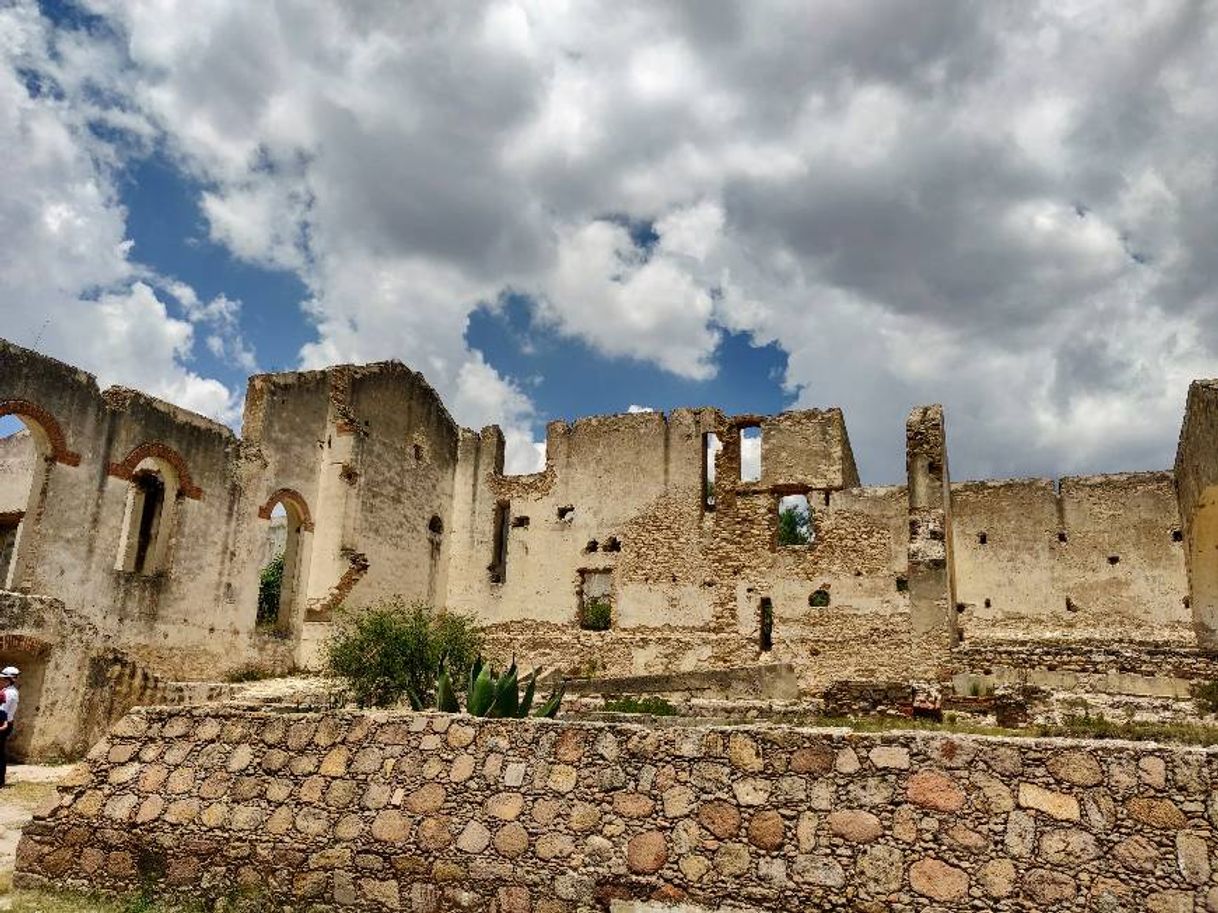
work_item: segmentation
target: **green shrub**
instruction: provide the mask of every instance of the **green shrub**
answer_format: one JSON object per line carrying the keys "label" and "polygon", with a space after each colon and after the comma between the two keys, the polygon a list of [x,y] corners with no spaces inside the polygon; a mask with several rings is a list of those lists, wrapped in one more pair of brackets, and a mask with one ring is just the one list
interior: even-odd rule
{"label": "green shrub", "polygon": [[619,699],[605,701],[604,709],[609,712],[649,714],[655,716],[673,716],[678,714],[678,709],[661,696],[649,696],[641,698],[627,696]]}
{"label": "green shrub", "polygon": [[433,705],[437,670],[442,658],[454,681],[464,683],[483,644],[482,634],[474,618],[457,613],[436,610],[421,601],[408,604],[400,597],[392,597],[373,606],[355,611],[340,610],[333,632],[327,646],[327,665],[330,672],[345,681],[359,706],[391,706],[412,695],[421,706]]}
{"label": "green shrub", "polygon": [[826,607],[830,605],[830,595],[829,591],[822,588],[813,592],[809,598],[809,606],[815,608]]}
{"label": "green shrub", "polygon": [[611,626],[612,618],[612,607],[608,601],[597,598],[587,600],[581,613],[580,627],[585,630],[600,631],[608,630]]}
{"label": "green shrub", "polygon": [[811,541],[811,518],[809,509],[794,506],[789,506],[780,511],[777,537],[779,546],[806,545]]}
{"label": "green shrub", "polygon": [[272,625],[277,623],[284,570],[284,554],[279,554],[263,567],[260,573],[260,578],[257,611],[257,625]]}

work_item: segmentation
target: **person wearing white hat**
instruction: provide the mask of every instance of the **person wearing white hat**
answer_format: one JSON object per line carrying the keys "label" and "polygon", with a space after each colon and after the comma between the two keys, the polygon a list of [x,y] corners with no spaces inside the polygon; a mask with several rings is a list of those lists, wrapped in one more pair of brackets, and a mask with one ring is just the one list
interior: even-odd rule
{"label": "person wearing white hat", "polygon": [[0,788],[4,787],[7,764],[7,741],[12,732],[19,701],[19,692],[17,686],[17,679],[20,673],[16,667],[10,665],[0,670],[0,680],[3,684],[3,689],[0,693]]}

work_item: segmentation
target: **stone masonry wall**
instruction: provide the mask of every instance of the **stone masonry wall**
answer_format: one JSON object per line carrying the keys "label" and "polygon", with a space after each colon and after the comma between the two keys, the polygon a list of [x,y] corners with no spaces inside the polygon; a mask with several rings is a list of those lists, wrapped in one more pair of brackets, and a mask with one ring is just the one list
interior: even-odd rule
{"label": "stone masonry wall", "polygon": [[172,893],[218,896],[241,891],[295,910],[433,911],[458,909],[550,913],[608,909],[611,900],[686,902],[690,907],[765,910],[1142,910],[1175,913],[1218,907],[1212,855],[1218,847],[1218,751],[1144,744],[985,738],[923,733],[858,734],[777,726],[651,728],[632,724],[485,720],[438,714],[374,713],[275,713],[217,706],[197,709],[142,708],[130,713],[67,779],[58,800],[28,827],[18,850],[16,883],[131,891],[150,879]]}

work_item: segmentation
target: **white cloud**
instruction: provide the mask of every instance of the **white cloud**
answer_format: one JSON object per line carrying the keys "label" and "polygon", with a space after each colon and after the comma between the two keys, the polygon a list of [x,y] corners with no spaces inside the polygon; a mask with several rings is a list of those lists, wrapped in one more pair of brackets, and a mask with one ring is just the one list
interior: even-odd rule
{"label": "white cloud", "polygon": [[[90,78],[117,100],[103,112],[143,146],[157,138],[206,189],[200,200],[211,236],[243,259],[296,271],[307,284],[318,338],[301,352],[304,364],[398,356],[428,375],[464,423],[498,420],[508,427],[514,465],[536,465],[529,398],[464,341],[468,315],[508,289],[537,296],[539,319],[604,354],[648,361],[688,380],[714,377],[720,326],[780,345],[790,356],[785,383],[803,405],[843,405],[865,478],[901,477],[903,413],[919,401],[946,403],[956,476],[1169,464],[1188,378],[1218,372],[1218,125],[1218,18],[1208,6],[1176,0],[1144,5],[823,3],[812,17],[803,4],[710,5],[513,2],[353,6],[94,0],[119,31],[121,48],[68,35],[58,67],[70,88]],[[47,288],[75,303],[82,288],[135,290],[118,206],[104,164],[118,152],[92,143],[78,125],[100,107],[83,92],[32,102],[10,74],[0,96],[0,139],[24,151],[5,185],[39,190],[9,194],[0,227],[35,253],[0,268],[11,289]],[[247,350],[221,317],[175,294],[184,312],[206,346],[239,363]],[[0,41],[9,57],[41,29],[25,4],[0,17]],[[185,349],[165,333],[159,362],[182,374]],[[654,228],[655,243],[638,245],[627,226]]]}
{"label": "white cloud", "polygon": [[[101,113],[92,101],[116,56],[69,41],[52,47],[45,23],[31,2],[0,7],[0,149],[0,230],[6,247],[0,261],[0,311],[3,315],[3,336],[19,344],[38,348],[95,372],[103,384],[118,383],[139,388],[222,421],[234,421],[239,413],[238,401],[224,385],[190,370],[195,320],[225,325],[235,340],[236,316],[223,304],[200,305],[193,290],[181,283],[148,277],[148,271],[131,259],[123,209],[117,197],[112,164],[121,157],[112,144],[100,141],[87,125]],[[141,117],[117,109],[106,123],[135,131],[135,141],[146,135]],[[152,285],[163,287],[181,303],[187,319],[172,316]],[[36,82],[40,88],[32,94],[28,82]]]}

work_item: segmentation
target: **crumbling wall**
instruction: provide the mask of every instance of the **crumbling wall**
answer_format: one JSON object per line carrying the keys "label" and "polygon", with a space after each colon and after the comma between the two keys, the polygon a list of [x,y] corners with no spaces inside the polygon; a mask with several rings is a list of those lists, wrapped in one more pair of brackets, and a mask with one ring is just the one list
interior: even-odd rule
{"label": "crumbling wall", "polygon": [[1187,563],[1191,612],[1195,634],[1200,645],[1207,649],[1218,649],[1218,380],[1197,380],[1190,385],[1175,463],[1175,478]]}
{"label": "crumbling wall", "polygon": [[18,849],[15,884],[128,892],[149,887],[192,900],[241,895],[284,906],[372,910],[512,910],[521,913],[571,913],[627,903],[662,903],[712,910],[908,909],[1040,911],[1050,909],[1194,910],[1218,904],[1212,859],[1218,845],[1212,797],[1215,754],[1210,750],[1143,743],[988,738],[924,733],[861,734],[780,726],[650,728],[634,724],[493,720],[435,714],[249,712],[222,706],[184,710],[145,708],[131,713],[62,784],[59,803],[27,826]]}
{"label": "crumbling wall", "polygon": [[[545,470],[530,476],[503,476],[503,441],[496,428],[463,435],[457,469],[449,606],[477,613],[492,625],[491,643],[534,663],[579,674],[637,674],[789,661],[795,663],[807,688],[878,666],[909,674],[926,669],[911,649],[905,588],[907,511],[904,488],[860,488],[839,410],[728,417],[714,410],[678,409],[668,415],[649,413],[595,418],[549,426]],[[808,495],[815,535],[808,545],[782,546],[776,541],[780,499],[795,494]],[[613,620],[610,632],[580,631],[581,600],[607,577]],[[741,481],[740,428],[761,428],[761,472],[758,481]],[[714,460],[712,497],[707,498],[706,436],[714,434],[722,445]]]}
{"label": "crumbling wall", "polygon": [[28,500],[33,463],[36,457],[36,451],[32,437],[28,431],[20,431],[7,437],[0,438],[0,515],[7,515],[24,511]]}
{"label": "crumbling wall", "polygon": [[1051,640],[1069,637],[1184,643],[1192,641],[1180,524],[1171,472],[1063,478],[1058,487],[1051,480],[1037,479],[958,483],[952,486],[954,550],[960,618],[967,638]]}

